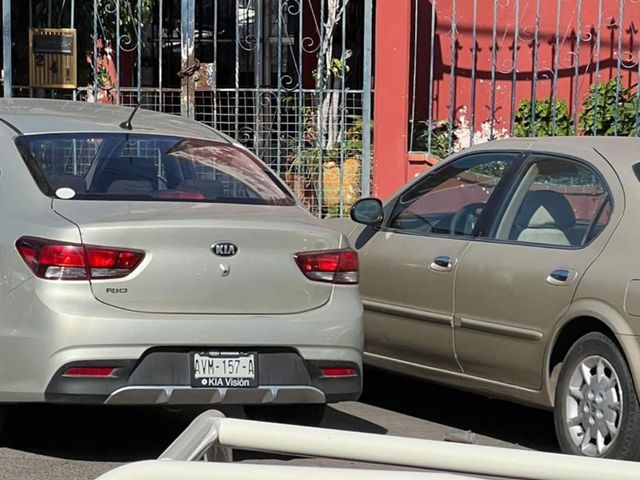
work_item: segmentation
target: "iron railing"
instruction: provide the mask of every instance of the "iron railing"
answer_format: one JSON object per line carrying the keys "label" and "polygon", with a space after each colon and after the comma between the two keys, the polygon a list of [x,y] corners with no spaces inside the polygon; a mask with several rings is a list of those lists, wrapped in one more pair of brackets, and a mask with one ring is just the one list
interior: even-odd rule
{"label": "iron railing", "polygon": [[[142,107],[193,118],[217,128],[246,145],[276,170],[315,214],[342,216],[360,195],[368,195],[370,188],[371,139],[371,65],[373,0],[324,0],[317,2],[306,0],[94,0],[90,2],[53,2],[49,0],[28,0],[26,27],[72,26],[78,30],[80,76],[83,83],[75,90],[34,89],[10,83],[8,89],[16,96],[53,97]],[[14,41],[21,34],[14,29]]]}
{"label": "iron railing", "polygon": [[573,135],[638,135],[640,131],[640,90],[637,86],[640,69],[640,41],[635,20],[640,16],[640,3],[635,0],[577,0],[570,2],[559,0],[414,0],[413,52],[414,66],[411,81],[412,103],[410,123],[412,133],[408,149],[426,151],[441,157],[470,145],[508,136]]}

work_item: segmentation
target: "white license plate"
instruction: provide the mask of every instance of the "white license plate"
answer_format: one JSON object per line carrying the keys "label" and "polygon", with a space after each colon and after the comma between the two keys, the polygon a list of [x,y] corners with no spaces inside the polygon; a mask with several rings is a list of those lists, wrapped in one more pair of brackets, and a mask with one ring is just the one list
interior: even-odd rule
{"label": "white license plate", "polygon": [[209,353],[194,353],[191,357],[191,383],[193,387],[224,388],[238,388],[253,387],[257,385],[257,373],[256,354],[251,353],[249,354],[240,353],[213,352]]}

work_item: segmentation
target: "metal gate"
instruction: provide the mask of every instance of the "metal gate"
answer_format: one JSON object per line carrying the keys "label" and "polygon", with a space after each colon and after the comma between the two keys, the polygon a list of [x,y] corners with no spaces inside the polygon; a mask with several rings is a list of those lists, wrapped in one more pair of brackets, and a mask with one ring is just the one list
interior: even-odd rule
{"label": "metal gate", "polygon": [[30,88],[24,74],[20,74],[19,59],[14,58],[12,92],[14,96],[53,97],[142,107],[193,118],[220,130],[250,148],[276,171],[316,215],[342,216],[358,197],[369,194],[371,154],[371,57],[373,0],[149,0],[29,0],[27,12],[13,12],[13,40],[16,44],[29,27],[69,27],[77,29],[79,85],[73,90]]}

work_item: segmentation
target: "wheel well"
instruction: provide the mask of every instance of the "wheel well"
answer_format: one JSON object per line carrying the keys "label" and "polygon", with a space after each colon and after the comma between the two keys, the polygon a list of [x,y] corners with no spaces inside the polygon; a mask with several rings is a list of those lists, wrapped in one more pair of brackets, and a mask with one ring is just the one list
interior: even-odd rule
{"label": "wheel well", "polygon": [[548,375],[551,377],[556,366],[562,363],[572,345],[580,338],[585,335],[592,332],[599,332],[605,335],[613,341],[616,345],[625,359],[626,359],[624,352],[614,333],[606,324],[599,320],[592,317],[579,317],[572,320],[565,325],[560,332],[554,344],[550,359]]}

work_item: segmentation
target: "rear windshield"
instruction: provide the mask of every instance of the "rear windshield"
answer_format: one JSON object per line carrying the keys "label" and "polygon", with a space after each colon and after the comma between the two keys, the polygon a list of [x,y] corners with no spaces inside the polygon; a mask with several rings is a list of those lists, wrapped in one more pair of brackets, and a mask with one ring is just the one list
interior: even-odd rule
{"label": "rear windshield", "polygon": [[78,200],[178,201],[255,204],[260,205],[294,205],[295,201],[267,166],[242,149],[228,143],[167,136],[123,134],[54,134],[21,136],[15,140],[18,148],[42,192],[51,197]]}

